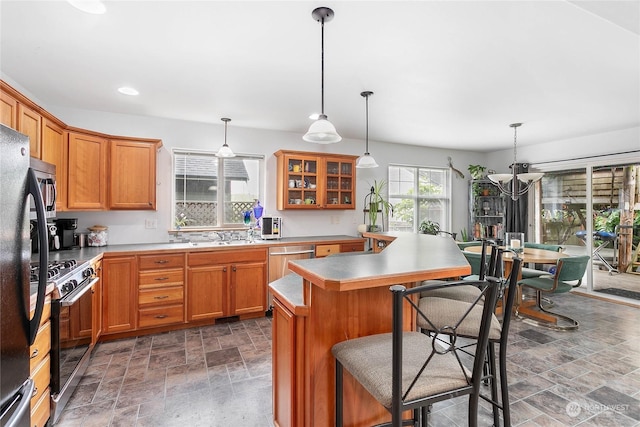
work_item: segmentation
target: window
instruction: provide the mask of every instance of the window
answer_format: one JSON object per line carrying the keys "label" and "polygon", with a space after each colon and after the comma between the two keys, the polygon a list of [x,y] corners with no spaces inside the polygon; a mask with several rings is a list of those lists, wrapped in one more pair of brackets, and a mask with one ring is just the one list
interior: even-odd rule
{"label": "window", "polygon": [[423,220],[428,219],[438,223],[441,230],[450,230],[450,175],[448,169],[409,166],[391,165],[389,169],[389,201],[393,206],[393,213],[389,225],[390,230],[417,232],[420,224]]}
{"label": "window", "polygon": [[207,228],[236,226],[243,223],[242,213],[252,208],[256,199],[261,200],[264,177],[264,156],[256,155],[238,155],[232,158],[217,158],[213,152],[198,152],[174,149],[173,154],[174,198],[173,208],[174,228]]}

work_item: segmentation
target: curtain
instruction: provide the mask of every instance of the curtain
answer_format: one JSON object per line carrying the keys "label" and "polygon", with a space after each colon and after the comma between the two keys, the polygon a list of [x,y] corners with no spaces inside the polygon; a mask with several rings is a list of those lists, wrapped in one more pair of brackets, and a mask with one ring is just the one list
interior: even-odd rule
{"label": "curtain", "polygon": [[[527,231],[527,221],[528,195],[528,192],[521,196],[514,202],[509,196],[506,196],[506,232],[520,232],[525,233],[525,240],[528,240]],[[510,168],[516,167],[516,174],[521,173],[527,173],[528,171],[529,164],[525,163],[517,163],[511,165]]]}

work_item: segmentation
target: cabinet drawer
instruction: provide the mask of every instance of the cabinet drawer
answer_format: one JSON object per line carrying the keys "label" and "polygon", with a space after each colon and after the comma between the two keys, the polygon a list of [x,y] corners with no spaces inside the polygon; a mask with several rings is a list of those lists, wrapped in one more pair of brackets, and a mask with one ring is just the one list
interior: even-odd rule
{"label": "cabinet drawer", "polygon": [[139,291],[138,302],[139,306],[152,305],[183,304],[184,288],[181,286],[172,286],[170,287],[166,287],[155,289],[147,289]]}
{"label": "cabinet drawer", "polygon": [[184,320],[184,305],[167,306],[152,308],[139,309],[139,327],[143,328],[144,327],[161,326],[176,323],[182,323]]}
{"label": "cabinet drawer", "polygon": [[[47,296],[44,303],[43,310],[40,322],[40,326],[41,326],[49,320],[51,316],[51,297]],[[33,315],[35,311],[35,306],[34,304],[31,308],[30,313],[30,318],[34,316]]]}
{"label": "cabinet drawer", "polygon": [[51,323],[47,321],[44,325],[40,326],[34,343],[30,348],[30,370],[33,371],[39,364],[45,356],[49,354],[51,347]]}
{"label": "cabinet drawer", "polygon": [[267,253],[266,249],[244,249],[242,250],[224,250],[207,252],[191,253],[188,256],[188,263],[189,267],[206,266],[246,262],[266,262],[267,258]]}
{"label": "cabinet drawer", "polygon": [[167,268],[184,267],[184,254],[166,254],[162,255],[143,255],[139,256],[139,270],[147,270],[163,268]]}
{"label": "cabinet drawer", "polygon": [[333,244],[329,245],[316,245],[315,250],[315,256],[318,257],[324,257],[332,254],[339,253],[340,253],[340,244]]}
{"label": "cabinet drawer", "polygon": [[344,253],[349,252],[359,252],[364,251],[364,242],[354,242],[352,243],[344,243],[340,244],[340,252]]}
{"label": "cabinet drawer", "polygon": [[40,398],[35,405],[31,407],[31,427],[44,427],[50,417],[51,412],[50,403],[50,392],[47,390]]}
{"label": "cabinet drawer", "polygon": [[31,408],[33,409],[44,392],[45,393],[47,391],[50,383],[50,360],[49,355],[47,355],[38,366],[31,373],[31,377],[34,381],[34,391],[31,400]]}
{"label": "cabinet drawer", "polygon": [[180,268],[180,269],[165,270],[142,272],[139,273],[139,286],[142,288],[162,286],[181,284],[184,284],[184,269]]}

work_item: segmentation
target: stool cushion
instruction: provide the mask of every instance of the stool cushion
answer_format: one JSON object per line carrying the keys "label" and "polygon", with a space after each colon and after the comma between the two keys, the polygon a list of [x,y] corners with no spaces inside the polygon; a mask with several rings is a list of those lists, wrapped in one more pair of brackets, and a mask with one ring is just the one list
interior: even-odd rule
{"label": "stool cushion", "polygon": [[[352,376],[358,380],[372,396],[386,408],[390,410],[392,401],[392,333],[362,337],[341,342],[333,346],[332,351],[334,356]],[[465,374],[470,377],[470,372],[466,369],[462,370],[453,353],[449,352],[442,355],[436,354],[421,374],[408,396],[408,400],[418,397],[433,395],[468,385]],[[403,363],[402,384],[405,391],[423,366],[426,356],[432,351],[432,342],[430,338],[423,334],[416,332],[404,332],[403,337]],[[379,369],[382,365],[386,369]]]}
{"label": "stool cushion", "polygon": [[[473,303],[481,293],[479,288],[472,286],[459,286],[448,288],[447,287],[421,292],[420,297],[432,297],[447,298],[462,301],[469,303]],[[434,283],[437,281],[425,281],[421,284],[429,284]],[[466,277],[462,280],[478,280],[478,275],[473,275],[476,279],[467,279]],[[446,283],[445,281],[440,283]]]}
{"label": "stool cushion", "polygon": [[[416,321],[419,328],[426,331],[437,332],[433,329],[440,329],[446,326],[454,326],[461,318],[463,313],[469,309],[470,303],[453,299],[434,297],[421,297],[418,304],[420,311],[424,312],[431,323],[427,322],[423,317],[418,315]],[[477,336],[482,318],[482,305],[476,305],[460,324],[457,328],[457,335],[475,338]],[[502,328],[500,323],[495,314],[492,314],[489,338],[492,341],[500,340]]]}

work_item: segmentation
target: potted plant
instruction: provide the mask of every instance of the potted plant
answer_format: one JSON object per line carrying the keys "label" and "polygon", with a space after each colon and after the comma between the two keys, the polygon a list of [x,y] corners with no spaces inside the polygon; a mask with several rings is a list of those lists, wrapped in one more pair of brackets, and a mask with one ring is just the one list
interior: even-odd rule
{"label": "potted plant", "polygon": [[438,222],[432,221],[428,219],[424,219],[420,224],[419,227],[419,231],[424,234],[428,234],[435,235],[440,231],[440,227]]}
{"label": "potted plant", "polygon": [[393,209],[392,205],[383,197],[383,191],[386,186],[386,180],[377,181],[375,179],[370,191],[369,198],[368,214],[370,223],[369,231],[377,231],[381,228],[377,224],[378,213],[381,212],[388,216],[389,212]]}
{"label": "potted plant", "polygon": [[471,176],[473,180],[482,179],[484,176],[484,172],[486,171],[486,167],[479,165],[469,165],[468,168],[469,171]]}

